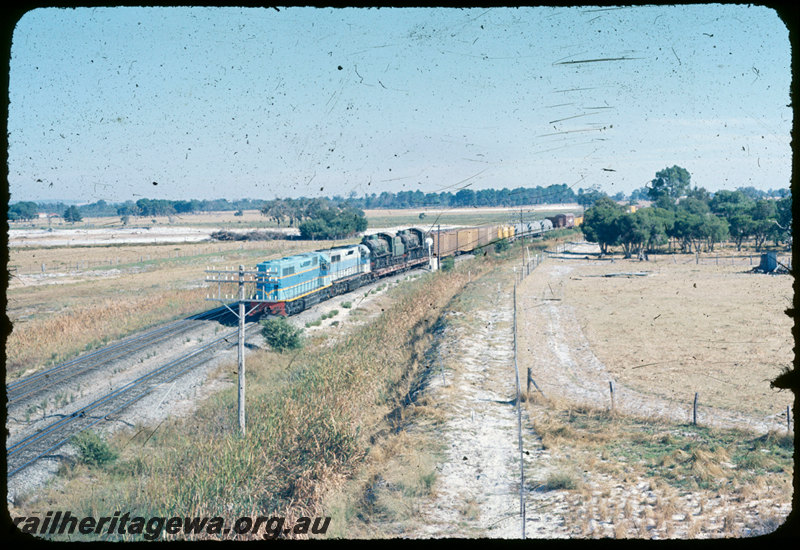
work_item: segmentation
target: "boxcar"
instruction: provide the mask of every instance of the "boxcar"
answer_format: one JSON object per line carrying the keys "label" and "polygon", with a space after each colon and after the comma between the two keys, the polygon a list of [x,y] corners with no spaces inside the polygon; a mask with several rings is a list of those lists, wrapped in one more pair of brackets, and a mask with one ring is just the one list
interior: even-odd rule
{"label": "boxcar", "polygon": [[478,245],[482,247],[488,245],[493,239],[496,230],[494,226],[479,226],[478,229]]}
{"label": "boxcar", "polygon": [[478,228],[468,228],[459,230],[457,234],[457,246],[459,252],[464,253],[472,252],[478,245]]}
{"label": "boxcar", "polygon": [[453,256],[458,249],[458,241],[457,230],[452,230],[435,231],[431,231],[430,235],[433,240],[432,253],[440,257]]}

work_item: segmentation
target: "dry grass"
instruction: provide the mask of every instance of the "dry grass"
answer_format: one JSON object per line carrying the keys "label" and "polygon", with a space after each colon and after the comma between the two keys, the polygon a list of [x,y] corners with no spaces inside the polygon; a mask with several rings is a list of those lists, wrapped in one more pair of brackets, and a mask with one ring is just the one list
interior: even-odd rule
{"label": "dry grass", "polygon": [[89,348],[93,348],[141,329],[166,320],[190,315],[206,308],[205,289],[169,291],[141,296],[127,296],[114,299],[106,299],[99,303],[88,306],[71,308],[60,314],[32,322],[16,324],[8,338],[6,346],[7,356],[6,371],[8,379],[12,379],[33,367],[59,362]]}
{"label": "dry grass", "polygon": [[[566,472],[581,469],[585,479],[575,488],[562,483],[552,485],[580,496],[565,516],[574,533],[582,537],[651,538],[689,538],[751,535],[762,526],[761,513],[755,514],[748,504],[754,500],[768,502],[785,513],[791,500],[791,452],[793,448],[788,437],[777,434],[758,435],[750,433],[674,425],[645,418],[636,418],[576,405],[561,399],[539,399],[527,401],[527,410],[536,433],[549,453],[548,466],[556,466],[551,478],[558,479]],[[779,525],[785,516],[780,516],[769,525]]]}

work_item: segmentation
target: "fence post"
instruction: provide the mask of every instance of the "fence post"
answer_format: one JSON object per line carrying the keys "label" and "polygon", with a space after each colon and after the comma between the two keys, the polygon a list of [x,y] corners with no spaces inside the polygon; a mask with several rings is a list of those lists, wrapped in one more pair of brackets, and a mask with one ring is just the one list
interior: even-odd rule
{"label": "fence post", "polygon": [[697,410],[698,394],[696,391],[694,396],[693,411],[693,425],[697,425]]}
{"label": "fence post", "polygon": [[613,382],[609,380],[609,385],[611,401],[611,409],[613,412],[614,408],[614,397]]}
{"label": "fence post", "polygon": [[45,263],[42,263],[41,265],[41,269],[42,273],[45,273],[46,269]]}
{"label": "fence post", "polygon": [[791,424],[790,407],[788,404],[786,408],[787,424],[787,433],[791,433]]}
{"label": "fence post", "polygon": [[[527,380],[526,393],[530,393],[532,377],[532,371],[531,367],[527,367]],[[788,415],[788,405],[787,407],[787,417]]]}

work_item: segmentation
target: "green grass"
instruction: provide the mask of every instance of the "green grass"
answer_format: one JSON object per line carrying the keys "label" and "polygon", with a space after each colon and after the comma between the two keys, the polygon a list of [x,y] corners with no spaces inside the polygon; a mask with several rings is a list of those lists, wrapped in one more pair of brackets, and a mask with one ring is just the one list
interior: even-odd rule
{"label": "green grass", "polygon": [[580,480],[573,474],[566,472],[556,472],[548,475],[543,485],[539,489],[544,491],[565,490],[576,490],[581,484]]}

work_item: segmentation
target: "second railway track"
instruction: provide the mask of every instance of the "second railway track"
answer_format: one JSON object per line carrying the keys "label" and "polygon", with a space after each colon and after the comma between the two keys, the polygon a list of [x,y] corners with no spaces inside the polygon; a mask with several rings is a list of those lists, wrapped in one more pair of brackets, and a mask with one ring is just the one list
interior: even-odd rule
{"label": "second railway track", "polygon": [[196,321],[220,319],[228,313],[224,308],[220,307],[126,338],[118,342],[15,381],[6,385],[7,405],[9,411],[36,399],[51,388],[106,364],[137,352],[186,332],[196,326]]}
{"label": "second railway track", "polygon": [[[9,478],[27,467],[37,460],[48,455],[66,443],[75,435],[105,420],[112,420],[114,415],[146,396],[155,388],[176,378],[187,371],[209,360],[215,353],[236,345],[236,329],[210,342],[162,365],[117,388],[74,411],[63,415],[58,419],[28,435],[21,438],[7,447],[7,474]],[[258,324],[251,323],[246,327],[249,332]]]}

